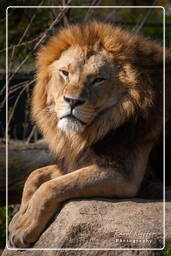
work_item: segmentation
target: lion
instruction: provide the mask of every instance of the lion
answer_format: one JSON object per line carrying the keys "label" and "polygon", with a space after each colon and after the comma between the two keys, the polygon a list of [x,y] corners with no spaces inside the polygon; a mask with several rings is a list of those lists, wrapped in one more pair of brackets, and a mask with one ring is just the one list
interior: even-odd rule
{"label": "lion", "polygon": [[[134,34],[112,25],[94,21],[83,25],[71,25],[58,31],[56,35],[51,38],[46,45],[42,46],[37,55],[37,81],[33,91],[32,104],[32,116],[47,142],[56,159],[56,164],[44,167],[33,171],[25,183],[20,210],[13,218],[9,226],[10,238],[10,246],[22,248],[28,247],[37,240],[55,213],[60,210],[64,201],[69,199],[98,197],[117,198],[128,198],[137,196],[147,169],[152,168],[150,161],[150,155],[162,136],[163,128],[163,48],[157,43],[149,40],[140,35]],[[171,71],[171,53],[166,50],[166,91],[167,99],[171,98],[171,77],[169,71]],[[166,125],[170,123],[171,101],[167,100],[165,108],[165,119]]]}

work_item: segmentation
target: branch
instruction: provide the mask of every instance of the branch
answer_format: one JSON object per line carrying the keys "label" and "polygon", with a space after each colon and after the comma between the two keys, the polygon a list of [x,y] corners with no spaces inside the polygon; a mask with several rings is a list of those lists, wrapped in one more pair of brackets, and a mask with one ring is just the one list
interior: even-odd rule
{"label": "branch", "polygon": [[93,0],[92,3],[91,7],[88,9],[88,11],[84,19],[84,22],[88,21],[88,19],[92,16],[94,12],[94,8],[92,8],[92,6],[97,6],[101,4],[102,0]]}
{"label": "branch", "polygon": [[26,141],[26,143],[27,145],[30,141],[36,129],[36,125],[34,125],[32,130]]}
{"label": "branch", "polygon": [[13,108],[8,120],[8,127],[10,123],[13,116],[15,110],[18,102],[22,94],[26,89],[28,86],[34,82],[35,82],[35,79],[26,84],[20,92],[16,99],[15,104],[14,102]]}
{"label": "branch", "polygon": [[[147,11],[145,16],[143,17],[142,13],[141,15],[142,19],[140,21],[140,18],[136,25],[133,29],[132,31],[136,33],[138,33],[142,28],[146,22],[148,18],[153,10],[153,8],[149,8],[148,11]],[[154,0],[153,5],[154,7],[156,5],[157,1],[158,0]]]}
{"label": "branch", "polygon": [[[11,56],[11,65],[12,67],[13,60],[15,53],[15,51],[16,47],[17,46],[21,44],[29,29],[31,25],[37,14],[38,13],[34,13],[31,18],[29,23],[26,28],[23,34],[19,40],[16,46],[15,45],[13,48]],[[43,4],[44,0],[42,0],[39,6],[41,6]]]}
{"label": "branch", "polygon": [[[32,43],[38,40],[42,35],[42,33],[40,34],[35,38],[31,40],[26,41],[22,43],[14,45],[8,47],[7,50],[13,49],[14,47],[17,48],[21,46],[27,45]],[[0,53],[2,52],[5,52],[6,50],[6,48],[2,49],[1,48]]]}

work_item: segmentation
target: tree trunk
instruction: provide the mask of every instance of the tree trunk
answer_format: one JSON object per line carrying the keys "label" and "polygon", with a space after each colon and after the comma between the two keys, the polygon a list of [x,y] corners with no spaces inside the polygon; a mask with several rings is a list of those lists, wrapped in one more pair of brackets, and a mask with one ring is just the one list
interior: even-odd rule
{"label": "tree trunk", "polygon": [[[35,143],[26,144],[25,142],[17,141],[10,141],[8,147],[8,163],[7,174],[8,180],[7,178],[8,188],[8,204],[13,204],[20,203],[23,186],[29,174],[34,170],[41,167],[54,163],[54,161],[51,155],[48,150],[46,143],[42,140]],[[1,193],[0,201],[0,205],[5,205],[6,183],[6,163],[5,159],[6,157],[6,153],[5,149],[6,149],[5,143],[0,142],[0,195]]]}

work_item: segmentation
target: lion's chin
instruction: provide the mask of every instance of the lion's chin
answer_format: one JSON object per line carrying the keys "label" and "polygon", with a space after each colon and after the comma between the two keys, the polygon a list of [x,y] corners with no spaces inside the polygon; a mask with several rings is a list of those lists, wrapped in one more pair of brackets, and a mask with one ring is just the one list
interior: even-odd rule
{"label": "lion's chin", "polygon": [[59,121],[57,125],[57,129],[58,128],[65,132],[66,133],[68,133],[72,131],[79,133],[83,132],[84,128],[85,130],[85,125],[82,124],[82,123],[75,119],[71,118],[64,118],[60,120]]}

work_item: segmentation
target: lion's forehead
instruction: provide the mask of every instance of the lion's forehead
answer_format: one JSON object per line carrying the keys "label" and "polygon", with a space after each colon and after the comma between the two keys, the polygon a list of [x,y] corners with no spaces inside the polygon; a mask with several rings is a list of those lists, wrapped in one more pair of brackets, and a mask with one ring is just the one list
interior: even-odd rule
{"label": "lion's forehead", "polygon": [[97,72],[102,71],[101,68],[103,68],[108,69],[110,65],[110,62],[106,53],[104,52],[106,51],[101,51],[103,52],[97,52],[97,54],[93,55],[89,58],[85,64],[84,69],[89,72],[94,73],[92,72]]}
{"label": "lion's forehead", "polygon": [[81,73],[79,72],[88,73],[97,73],[102,71],[102,68],[108,69],[108,68],[111,64],[111,59],[110,61],[109,55],[106,50],[97,51],[93,51],[93,54],[92,54],[88,56],[88,51],[86,48],[82,48],[78,46],[73,47],[73,46],[63,52],[58,60],[54,62],[53,66],[56,68],[66,69],[70,72],[74,74],[75,73]]}

